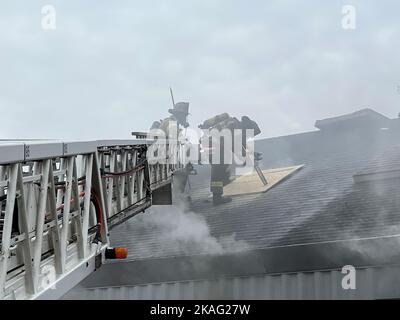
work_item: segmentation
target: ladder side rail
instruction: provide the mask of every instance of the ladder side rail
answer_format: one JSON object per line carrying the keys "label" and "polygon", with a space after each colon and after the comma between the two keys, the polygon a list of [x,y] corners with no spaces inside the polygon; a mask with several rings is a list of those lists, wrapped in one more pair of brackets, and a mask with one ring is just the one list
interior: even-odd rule
{"label": "ladder side rail", "polygon": [[18,164],[14,164],[9,167],[9,172],[7,194],[6,207],[4,217],[3,227],[2,232],[2,238],[0,254],[0,299],[4,298],[5,292],[5,287],[7,274],[8,264],[10,253],[10,248],[12,232],[12,228],[14,207],[16,198],[17,186]]}

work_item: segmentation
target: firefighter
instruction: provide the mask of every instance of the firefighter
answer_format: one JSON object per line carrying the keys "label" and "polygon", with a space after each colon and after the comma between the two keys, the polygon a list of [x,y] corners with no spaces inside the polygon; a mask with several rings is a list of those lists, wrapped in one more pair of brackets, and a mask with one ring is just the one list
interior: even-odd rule
{"label": "firefighter", "polygon": [[[153,122],[150,130],[159,129],[157,130],[162,130],[165,135],[165,138],[169,139],[178,140],[179,136],[181,130],[180,127],[186,128],[190,126],[189,125],[187,118],[189,114],[189,102],[181,102],[175,103],[173,98],[172,89],[171,94],[173,104],[173,108],[168,110],[170,116],[162,120]],[[184,192],[188,183],[189,175],[195,175],[196,171],[191,163],[188,163],[185,168],[174,173],[174,183],[179,191]],[[171,148],[171,143],[170,145],[167,141],[167,145]],[[174,150],[168,149],[172,152]]]}
{"label": "firefighter", "polygon": [[[220,137],[220,141],[216,141],[216,149],[210,154],[211,172],[210,190],[213,195],[213,203],[216,205],[226,203],[233,200],[229,197],[223,197],[223,188],[232,181],[232,177],[233,165],[226,163],[224,156],[224,141]],[[199,128],[204,130],[208,129],[210,130],[215,129],[219,131],[226,129],[230,130],[232,133],[232,149],[234,147],[234,142],[233,142],[235,130],[241,130],[241,137],[237,137],[242,139],[242,146],[244,150],[247,144],[246,137],[246,130],[250,129],[254,131],[254,137],[262,132],[261,131],[256,122],[252,120],[247,116],[243,116],[240,122],[236,117],[231,117],[226,113],[215,116],[203,122],[203,124],[199,125]],[[213,163],[213,157],[218,151],[220,154],[220,163]],[[232,155],[234,150],[231,149]]]}

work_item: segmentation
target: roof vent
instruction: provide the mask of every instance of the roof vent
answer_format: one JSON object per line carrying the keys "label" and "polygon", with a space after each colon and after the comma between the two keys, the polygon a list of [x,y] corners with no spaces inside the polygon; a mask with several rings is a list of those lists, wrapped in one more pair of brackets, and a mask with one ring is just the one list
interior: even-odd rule
{"label": "roof vent", "polygon": [[359,128],[360,129],[379,129],[385,127],[389,127],[390,119],[375,111],[371,109],[367,108],[353,113],[340,116],[316,121],[315,127],[321,130],[342,130]]}

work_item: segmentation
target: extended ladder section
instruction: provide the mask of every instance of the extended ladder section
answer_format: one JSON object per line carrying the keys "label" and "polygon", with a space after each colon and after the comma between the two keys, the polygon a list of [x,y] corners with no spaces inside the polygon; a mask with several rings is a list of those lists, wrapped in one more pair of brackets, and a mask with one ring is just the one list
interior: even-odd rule
{"label": "extended ladder section", "polygon": [[148,147],[154,141],[142,139],[126,140],[71,142],[55,141],[0,141],[0,299],[57,299],[80,282],[104,262],[106,250],[109,246],[109,229],[152,206],[153,195],[158,190],[170,186],[173,172],[183,168],[182,153],[180,144],[174,151],[177,161],[170,163],[167,156],[162,162],[148,163]]}

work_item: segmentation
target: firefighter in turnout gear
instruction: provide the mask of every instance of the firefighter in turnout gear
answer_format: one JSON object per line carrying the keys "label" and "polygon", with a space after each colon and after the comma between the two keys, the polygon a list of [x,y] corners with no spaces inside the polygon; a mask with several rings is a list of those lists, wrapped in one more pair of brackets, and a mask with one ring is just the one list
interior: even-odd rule
{"label": "firefighter in turnout gear", "polygon": [[172,115],[162,120],[153,122],[152,126],[151,126],[150,130],[155,129],[160,129],[164,131],[166,137],[169,137],[171,132],[176,132],[178,136],[173,138],[177,140],[180,132],[179,126],[186,128],[190,125],[187,121],[187,118],[189,114],[189,102],[179,102],[175,104],[173,109],[169,109],[168,112]]}
{"label": "firefighter in turnout gear", "polygon": [[[189,115],[189,102],[179,102],[175,103],[173,94],[172,89],[170,89],[173,107],[174,108],[168,109],[170,116],[163,119],[159,121],[154,121],[150,129],[151,130],[158,129],[163,131],[167,139],[173,139],[178,141],[180,134],[182,130],[181,127],[188,128],[189,126],[187,119]],[[184,169],[174,172],[174,183],[179,191],[183,193],[185,190],[189,182],[189,175],[193,175],[197,174],[197,173],[192,164],[188,163]]]}
{"label": "firefighter in turnout gear", "polygon": [[[223,188],[232,181],[232,176],[233,164],[228,163],[224,157],[226,153],[224,149],[225,143],[225,139],[218,135],[219,141],[215,141],[216,148],[210,152],[211,173],[210,190],[213,195],[213,203],[216,205],[229,202],[233,199],[229,197],[223,197]],[[227,113],[223,113],[207,120],[202,123],[199,128],[205,131],[215,129],[220,132],[225,129],[229,130],[231,132],[232,142],[232,150],[227,151],[233,153],[234,139],[237,138],[242,139],[242,153],[245,151],[247,143],[246,138],[246,130],[254,130],[254,136],[261,134],[260,129],[256,122],[252,120],[248,117],[244,115],[239,121],[237,118],[229,116]],[[218,152],[219,154],[220,163],[215,163],[213,159]],[[240,130],[240,136],[234,137],[238,130]],[[213,139],[206,136],[206,139]]]}

